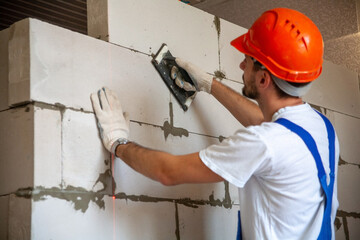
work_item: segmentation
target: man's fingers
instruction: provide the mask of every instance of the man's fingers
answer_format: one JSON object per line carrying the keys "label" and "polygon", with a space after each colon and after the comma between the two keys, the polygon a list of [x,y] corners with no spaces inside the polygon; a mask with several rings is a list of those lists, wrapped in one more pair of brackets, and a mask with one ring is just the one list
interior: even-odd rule
{"label": "man's fingers", "polygon": [[175,61],[180,67],[185,69],[186,71],[185,67],[186,68],[187,63],[181,59],[180,58],[176,58]]}
{"label": "man's fingers", "polygon": [[184,87],[182,88],[186,91],[196,91],[196,90],[195,86],[194,86],[188,82],[184,82]]}
{"label": "man's fingers", "polygon": [[106,94],[110,107],[113,111],[117,111],[122,112],[122,109],[121,104],[115,92],[110,90],[106,88],[105,87],[106,91]]}
{"label": "man's fingers", "polygon": [[94,110],[96,115],[101,114],[102,109],[101,108],[98,95],[97,93],[92,93],[90,96],[92,104]]}
{"label": "man's fingers", "polygon": [[99,91],[99,97],[101,106],[104,112],[105,111],[109,111],[110,109],[109,103],[107,98],[105,89],[104,87],[100,90]]}
{"label": "man's fingers", "polygon": [[181,88],[185,87],[184,86],[184,81],[179,77],[178,76],[175,80],[176,85]]}

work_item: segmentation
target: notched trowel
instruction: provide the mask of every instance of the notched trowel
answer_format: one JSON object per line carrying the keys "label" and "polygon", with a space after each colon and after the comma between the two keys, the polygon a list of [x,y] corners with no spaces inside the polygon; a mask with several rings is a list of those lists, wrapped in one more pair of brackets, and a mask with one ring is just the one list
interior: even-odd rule
{"label": "notched trowel", "polygon": [[[185,112],[186,112],[196,94],[196,89],[192,86],[195,86],[191,78],[187,72],[183,69],[179,67],[175,61],[175,58],[171,54],[166,44],[162,44],[161,48],[153,58],[152,62],[156,69],[159,73],[161,77]],[[184,88],[179,87],[175,82],[179,82]],[[185,89],[190,90],[190,91],[183,90]]]}

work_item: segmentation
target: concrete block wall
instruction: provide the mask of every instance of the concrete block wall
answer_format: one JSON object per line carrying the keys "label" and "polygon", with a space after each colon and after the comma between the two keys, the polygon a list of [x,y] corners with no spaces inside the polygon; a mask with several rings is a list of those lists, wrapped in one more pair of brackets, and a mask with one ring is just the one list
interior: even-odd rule
{"label": "concrete block wall", "polygon": [[[93,37],[83,35],[33,19],[22,20],[0,33],[0,50],[5,53],[0,55],[0,60],[6,67],[0,67],[0,85],[4,95],[0,95],[0,130],[1,134],[0,157],[0,239],[234,239],[236,234],[236,217],[239,201],[236,188],[228,183],[188,185],[166,187],[135,172],[117,159],[113,159],[103,148],[98,134],[95,117],[92,111],[89,94],[105,85],[117,92],[125,110],[130,114],[131,140],[148,147],[180,154],[195,152],[211,144],[216,144],[242,126],[212,97],[204,93],[199,93],[188,111],[184,112],[173,98],[150,62],[152,56],[165,41],[173,54],[195,63],[211,74],[222,77],[222,81],[238,91],[242,89],[241,71],[238,67],[243,57],[229,46],[229,41],[247,30],[175,0],[133,1],[88,1],[89,13],[89,32]],[[356,237],[359,221],[359,191],[356,184],[359,179],[359,140],[360,96],[357,75],[346,69],[325,61],[324,73],[305,99],[328,115],[336,127],[342,149],[342,160],[339,169],[339,191],[340,207],[337,220],[337,238]]]}

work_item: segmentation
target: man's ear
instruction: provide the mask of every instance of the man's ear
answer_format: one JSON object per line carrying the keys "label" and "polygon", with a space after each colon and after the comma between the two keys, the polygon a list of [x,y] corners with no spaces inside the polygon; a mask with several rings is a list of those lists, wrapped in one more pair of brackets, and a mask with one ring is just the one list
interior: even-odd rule
{"label": "man's ear", "polygon": [[261,70],[257,72],[259,73],[258,78],[257,84],[258,82],[258,87],[261,88],[265,89],[266,88],[270,85],[272,80],[271,81],[271,76],[269,72],[265,70]]}

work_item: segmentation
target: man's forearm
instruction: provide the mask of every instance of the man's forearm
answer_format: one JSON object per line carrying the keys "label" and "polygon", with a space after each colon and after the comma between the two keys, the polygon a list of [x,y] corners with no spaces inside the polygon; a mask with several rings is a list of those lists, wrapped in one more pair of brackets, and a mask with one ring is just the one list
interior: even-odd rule
{"label": "man's forearm", "polygon": [[199,153],[194,153],[183,155],[173,155],[165,152],[148,149],[133,143],[129,143],[124,145],[119,145],[116,149],[116,156],[120,158],[128,165],[136,171],[156,181],[158,181],[165,185],[175,185],[185,183],[206,183],[224,181],[221,177],[211,171],[208,167],[204,165],[199,156]]}
{"label": "man's forearm", "polygon": [[123,160],[124,162],[136,171],[156,181],[158,181],[166,185],[169,181],[164,173],[170,170],[166,170],[164,166],[166,166],[164,161],[171,161],[171,155],[165,152],[155,151],[138,145],[134,143],[129,143],[125,145],[119,145],[116,149],[116,156]]}
{"label": "man's forearm", "polygon": [[259,125],[264,121],[264,117],[258,105],[246,98],[241,95],[232,89],[226,86],[218,81],[214,80],[212,84],[211,90],[211,94],[226,108],[230,111],[230,112],[240,123],[246,127],[252,125]]}

